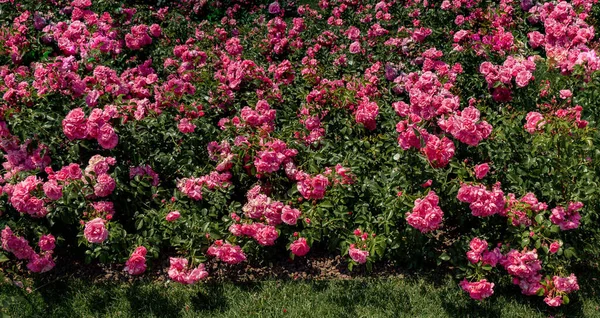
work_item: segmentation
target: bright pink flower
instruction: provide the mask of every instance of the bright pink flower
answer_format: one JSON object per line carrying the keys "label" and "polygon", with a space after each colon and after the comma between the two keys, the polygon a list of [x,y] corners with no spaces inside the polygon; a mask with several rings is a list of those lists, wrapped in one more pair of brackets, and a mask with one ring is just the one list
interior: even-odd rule
{"label": "bright pink flower", "polygon": [[481,179],[485,177],[489,171],[490,168],[488,163],[484,163],[482,164],[476,165],[474,168],[475,173],[475,177],[478,179]]}
{"label": "bright pink flower", "polygon": [[54,268],[55,264],[52,258],[52,253],[47,253],[40,257],[38,254],[33,253],[31,258],[29,260],[27,267],[30,271],[37,273],[43,273],[48,271]]}
{"label": "bright pink flower", "polygon": [[454,114],[446,119],[442,118],[438,119],[438,125],[445,131],[451,134],[460,141],[468,145],[476,146],[484,139],[488,138],[492,131],[492,126],[485,121],[480,121],[480,112],[476,107],[469,106],[457,114]]}
{"label": "bright pink flower", "polygon": [[39,240],[38,245],[42,251],[50,251],[54,250],[55,246],[55,238],[52,234],[48,234],[46,235],[42,235]]}
{"label": "bright pink flower", "polygon": [[358,262],[356,263],[362,264],[366,263],[369,253],[368,251],[359,249],[354,247],[355,246],[351,246],[349,250],[349,255],[353,261]]}
{"label": "bright pink flower", "polygon": [[438,207],[439,199],[434,191],[430,191],[424,198],[415,200],[412,213],[408,213],[406,219],[408,224],[417,229],[423,233],[431,232],[437,229],[442,221],[443,217],[443,211]]}
{"label": "bright pink flower", "polygon": [[105,241],[109,237],[109,233],[105,226],[105,220],[100,218],[96,218],[86,223],[84,230],[84,235],[88,242],[92,243],[99,244]]}
{"label": "bright pink flower", "polygon": [[289,225],[296,225],[298,219],[301,215],[301,214],[300,210],[293,208],[289,207],[287,205],[283,207],[281,215],[281,220],[285,223]]}
{"label": "bright pink flower", "polygon": [[78,139],[85,139],[88,133],[87,126],[87,119],[85,118],[85,114],[81,108],[75,108],[69,112],[65,118],[62,122],[63,131],[67,137],[71,140]]}
{"label": "bright pink flower", "polygon": [[180,217],[180,212],[178,211],[172,211],[168,213],[165,218],[167,222],[172,222],[176,220]]}
{"label": "bright pink flower", "polygon": [[329,185],[329,181],[328,178],[320,174],[313,177],[305,173],[298,172],[296,176],[298,182],[297,187],[301,195],[306,199],[321,199],[324,197],[326,190]]}
{"label": "bright pink flower", "polygon": [[349,49],[350,53],[355,54],[359,53],[361,50],[361,46],[360,42],[356,41],[349,46]]}
{"label": "bright pink flower", "polygon": [[138,246],[135,250],[125,264],[124,270],[128,272],[131,275],[139,275],[146,271],[146,259],[145,257],[147,253],[147,249],[143,246]]}
{"label": "bright pink flower", "polygon": [[[502,265],[510,275],[520,279],[529,281],[534,278],[538,283],[540,279],[537,279],[538,273],[542,268],[542,262],[538,259],[537,250],[519,252],[516,250],[510,250],[500,261],[500,265]],[[533,290],[534,293],[538,290]],[[530,287],[528,290],[531,291]],[[521,286],[522,290],[523,286]]]}
{"label": "bright pink flower", "polygon": [[557,290],[562,292],[569,293],[579,290],[579,286],[577,281],[577,277],[573,274],[571,274],[571,275],[567,277],[563,277],[555,276],[553,278],[553,283],[555,287]]}
{"label": "bright pink flower", "polygon": [[99,197],[105,197],[111,194],[114,190],[116,186],[116,182],[115,181],[112,177],[107,174],[102,174],[97,177],[97,182],[94,186],[94,193]]}
{"label": "bright pink flower", "polygon": [[525,130],[531,133],[541,130],[545,123],[543,116],[543,115],[537,112],[529,112],[526,117],[527,122],[524,126]]}
{"label": "bright pink flower", "polygon": [[562,297],[560,296],[550,297],[552,296],[547,296],[544,298],[544,302],[546,302],[546,304],[552,307],[557,307],[561,305],[562,303]]}
{"label": "bright pink flower", "polygon": [[552,210],[552,213],[550,217],[551,222],[557,225],[559,225],[561,230],[570,230],[579,227],[581,216],[578,211],[584,206],[581,202],[571,202],[566,210],[562,207],[558,206]]}
{"label": "bright pink flower", "polygon": [[102,125],[98,133],[97,139],[100,146],[105,149],[113,149],[118,143],[118,136],[115,132],[113,128],[110,124],[106,123],[107,124]]}
{"label": "bright pink flower", "polygon": [[184,284],[193,284],[208,277],[208,273],[205,269],[205,265],[201,264],[197,267],[193,269],[188,269],[188,260],[183,258],[176,258],[170,257],[170,267],[168,271],[169,278],[177,282]]}
{"label": "bright pink flower", "polygon": [[561,246],[559,242],[557,241],[555,241],[551,243],[549,247],[549,252],[553,254],[557,253]]}
{"label": "bright pink flower", "polygon": [[496,248],[490,251],[483,251],[482,262],[485,264],[492,265],[490,266],[495,267],[500,260],[501,260],[503,256],[499,248]]}
{"label": "bright pink flower", "polygon": [[7,225],[4,230],[3,229],[1,233],[2,243],[2,248],[8,252],[13,253],[17,259],[30,259],[35,253],[29,245],[29,242],[25,238],[14,235],[10,228]]}
{"label": "bright pink flower", "polygon": [[532,73],[526,70],[522,70],[524,71],[519,72],[515,78],[515,82],[517,83],[517,86],[521,88],[527,86],[532,78]]}
{"label": "bright pink flower", "polygon": [[193,124],[186,118],[184,118],[180,120],[178,126],[179,131],[185,134],[192,133],[193,133],[196,127],[197,126]]}
{"label": "bright pink flower", "polygon": [[275,240],[278,238],[279,234],[274,226],[265,226],[259,229],[258,229],[254,237],[254,238],[260,245],[265,246],[270,246],[275,244]]}
{"label": "bright pink flower", "polygon": [[504,193],[499,189],[499,184],[495,185],[492,191],[487,190],[485,186],[481,185],[471,185],[464,183],[461,186],[456,197],[462,202],[470,203],[470,208],[473,216],[483,217],[490,216],[494,214],[501,214],[504,212],[505,200]]}
{"label": "bright pink flower", "polygon": [[378,105],[374,102],[372,102],[367,99],[363,99],[359,104],[356,111],[355,116],[356,122],[361,123],[369,130],[373,130],[376,128],[376,124],[375,119],[379,113],[379,109]]}
{"label": "bright pink flower", "polygon": [[446,166],[454,155],[455,149],[454,145],[452,141],[446,137],[444,137],[440,140],[437,136],[430,135],[425,146],[422,151],[427,157],[429,161],[434,168],[441,168]]}
{"label": "bright pink flower", "polygon": [[528,40],[529,40],[529,44],[532,48],[536,48],[541,46],[544,44],[545,36],[539,32],[538,31],[534,31],[527,34]]}
{"label": "bright pink flower", "polygon": [[570,90],[566,89],[564,90],[560,90],[559,92],[561,100],[562,99],[567,99],[573,96],[572,92]]}
{"label": "bright pink flower", "polygon": [[223,244],[221,240],[215,242],[212,246],[210,246],[207,252],[207,255],[216,257],[219,260],[224,262],[228,264],[234,265],[242,262],[246,260],[246,256],[240,246],[235,246],[228,243]]}
{"label": "bright pink flower", "polygon": [[63,194],[62,191],[62,186],[58,184],[56,180],[50,180],[46,182],[45,182],[43,186],[43,188],[44,192],[49,199],[53,200],[57,200],[61,198]]}
{"label": "bright pink flower", "polygon": [[308,253],[310,249],[305,238],[300,238],[290,244],[290,249],[293,254],[300,257],[304,256]]}
{"label": "bright pink flower", "polygon": [[489,297],[494,293],[493,289],[494,287],[494,283],[487,282],[486,278],[476,282],[469,282],[465,280],[461,281],[460,286],[464,291],[468,292],[471,298],[477,300],[482,300]]}

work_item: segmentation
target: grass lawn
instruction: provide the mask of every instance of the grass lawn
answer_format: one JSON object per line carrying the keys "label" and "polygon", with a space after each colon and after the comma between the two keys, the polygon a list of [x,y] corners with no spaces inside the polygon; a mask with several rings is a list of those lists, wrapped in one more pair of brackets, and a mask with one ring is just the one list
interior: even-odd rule
{"label": "grass lawn", "polygon": [[449,277],[433,280],[423,275],[404,278],[339,280],[325,281],[266,281],[250,284],[216,283],[187,286],[171,283],[152,281],[138,281],[132,284],[115,282],[92,284],[80,279],[71,279],[38,285],[30,294],[10,284],[0,285],[0,312],[13,317],[267,317],[493,317],[600,317],[600,283],[589,277],[580,279],[581,290],[571,298],[571,303],[558,309],[550,308],[538,297],[521,297],[516,286],[497,286],[495,295],[482,303],[470,300]]}

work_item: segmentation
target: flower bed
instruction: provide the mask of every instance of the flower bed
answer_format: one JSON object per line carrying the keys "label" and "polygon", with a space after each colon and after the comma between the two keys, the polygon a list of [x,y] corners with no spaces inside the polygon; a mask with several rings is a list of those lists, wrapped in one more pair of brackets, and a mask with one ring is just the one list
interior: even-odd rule
{"label": "flower bed", "polygon": [[121,263],[129,275],[143,275],[152,259],[170,256],[169,279],[187,285],[210,276],[203,262],[212,258],[226,266],[289,254],[291,258],[309,257],[314,249],[343,254],[350,269],[386,259],[413,268],[435,265],[454,266],[464,278],[458,285],[478,301],[493,295],[494,281],[511,280],[526,295],[539,295],[550,307],[568,303],[568,295],[579,288],[573,266],[600,256],[598,201],[600,177],[596,94],[600,64],[594,27],[600,12],[592,0],[534,2],[530,1],[320,1],[316,4],[187,1],[141,6],[126,1],[54,0],[46,2],[0,0],[0,116],[0,146],[3,156],[1,228],[3,261],[34,273],[47,273],[64,254],[90,262]]}

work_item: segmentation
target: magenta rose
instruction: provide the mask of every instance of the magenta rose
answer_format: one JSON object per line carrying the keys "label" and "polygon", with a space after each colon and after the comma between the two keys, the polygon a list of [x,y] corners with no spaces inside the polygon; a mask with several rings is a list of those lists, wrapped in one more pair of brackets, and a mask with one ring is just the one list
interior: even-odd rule
{"label": "magenta rose", "polygon": [[92,243],[99,244],[105,241],[109,237],[109,233],[105,226],[105,220],[100,218],[96,218],[86,223],[84,230],[84,235],[88,242]]}

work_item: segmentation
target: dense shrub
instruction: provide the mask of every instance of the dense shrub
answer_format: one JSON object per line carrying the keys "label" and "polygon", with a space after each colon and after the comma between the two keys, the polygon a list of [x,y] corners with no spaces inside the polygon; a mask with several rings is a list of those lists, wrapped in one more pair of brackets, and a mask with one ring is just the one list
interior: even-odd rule
{"label": "dense shrub", "polygon": [[511,278],[526,295],[541,295],[551,307],[568,302],[567,294],[578,289],[573,267],[599,256],[599,166],[597,94],[600,64],[594,27],[599,13],[594,0],[536,2],[530,1],[321,1],[317,4],[188,1],[154,2],[155,7],[105,0],[0,1],[0,93],[0,146],[4,154],[0,222],[5,259],[32,272],[47,272],[62,258],[124,263],[131,276],[144,273],[150,259],[171,256],[168,274],[173,281],[189,284],[209,276],[203,262],[211,257],[225,264],[265,260],[282,253],[301,258],[316,249],[348,255],[348,266],[367,266],[385,258],[410,267],[449,264],[461,269],[461,287],[477,300],[491,296],[495,281]]}

